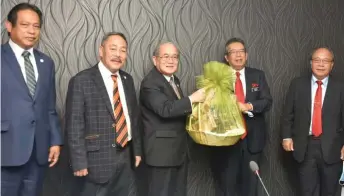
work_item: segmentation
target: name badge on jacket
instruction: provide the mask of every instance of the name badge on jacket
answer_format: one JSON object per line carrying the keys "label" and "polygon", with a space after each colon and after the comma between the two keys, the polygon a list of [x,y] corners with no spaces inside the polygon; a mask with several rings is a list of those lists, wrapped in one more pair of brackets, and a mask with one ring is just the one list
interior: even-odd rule
{"label": "name badge on jacket", "polygon": [[255,92],[259,91],[259,84],[257,83],[252,83],[251,88],[251,92]]}

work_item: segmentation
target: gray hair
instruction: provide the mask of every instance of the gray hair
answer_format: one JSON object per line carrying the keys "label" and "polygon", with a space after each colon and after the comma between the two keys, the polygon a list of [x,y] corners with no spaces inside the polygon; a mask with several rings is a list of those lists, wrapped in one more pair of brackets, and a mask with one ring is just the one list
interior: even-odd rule
{"label": "gray hair", "polygon": [[102,39],[101,43],[102,47],[106,41],[107,41],[109,37],[114,36],[118,36],[122,37],[125,41],[128,46],[128,44],[127,40],[124,34],[119,32],[109,32],[105,34]]}
{"label": "gray hair", "polygon": [[153,53],[153,57],[154,56],[158,57],[160,54],[160,49],[162,45],[167,44],[171,44],[175,46],[177,49],[179,54],[179,50],[175,44],[169,41],[161,41],[156,47]]}

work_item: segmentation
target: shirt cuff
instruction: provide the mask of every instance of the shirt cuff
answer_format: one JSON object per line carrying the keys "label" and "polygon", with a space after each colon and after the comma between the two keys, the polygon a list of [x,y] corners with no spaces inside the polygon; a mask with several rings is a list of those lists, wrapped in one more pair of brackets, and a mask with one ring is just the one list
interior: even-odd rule
{"label": "shirt cuff", "polygon": [[192,110],[192,102],[190,96],[188,97],[190,101],[191,108]]}

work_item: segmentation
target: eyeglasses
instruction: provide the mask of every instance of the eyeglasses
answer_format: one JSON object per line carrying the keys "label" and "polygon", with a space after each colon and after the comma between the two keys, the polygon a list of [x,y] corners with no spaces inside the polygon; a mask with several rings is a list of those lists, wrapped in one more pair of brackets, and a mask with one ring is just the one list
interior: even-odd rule
{"label": "eyeglasses", "polygon": [[165,61],[172,60],[173,62],[177,62],[179,59],[179,57],[178,56],[160,56],[162,57],[158,57],[163,61]]}
{"label": "eyeglasses", "polygon": [[313,63],[317,63],[317,64],[321,63],[326,64],[331,64],[329,63],[333,62],[333,60],[325,59],[321,59],[315,58],[317,59],[312,59]]}
{"label": "eyeglasses", "polygon": [[244,49],[240,50],[236,50],[228,51],[228,55],[235,55],[239,54],[242,55],[246,53],[246,50]]}

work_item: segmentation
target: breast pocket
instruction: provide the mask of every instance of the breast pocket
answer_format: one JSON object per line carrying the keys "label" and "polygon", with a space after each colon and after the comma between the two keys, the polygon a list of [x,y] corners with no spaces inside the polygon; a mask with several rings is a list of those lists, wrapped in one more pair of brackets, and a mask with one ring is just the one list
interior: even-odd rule
{"label": "breast pocket", "polygon": [[88,152],[97,151],[100,149],[99,139],[99,135],[89,135],[85,137],[86,145],[86,149]]}

